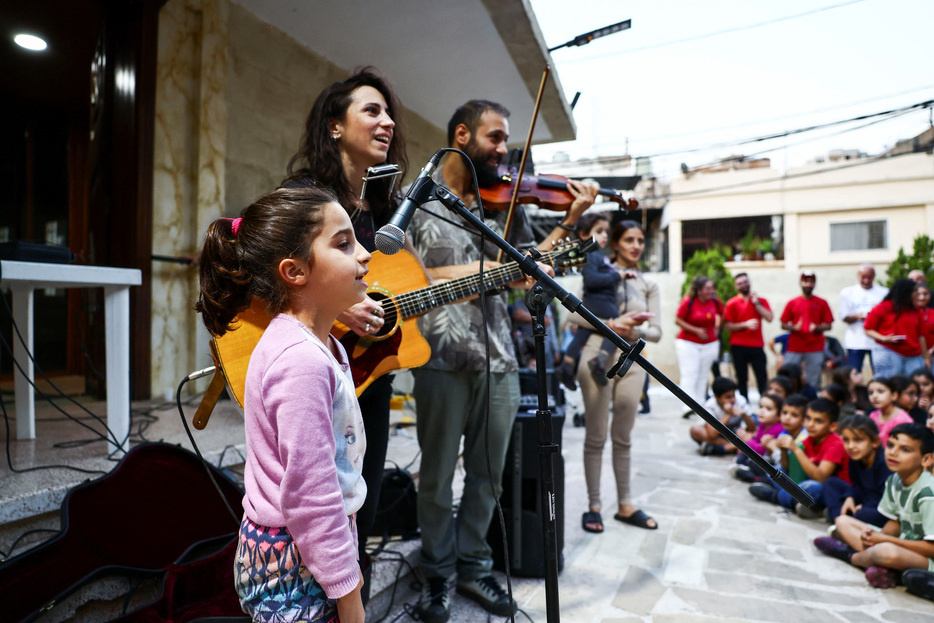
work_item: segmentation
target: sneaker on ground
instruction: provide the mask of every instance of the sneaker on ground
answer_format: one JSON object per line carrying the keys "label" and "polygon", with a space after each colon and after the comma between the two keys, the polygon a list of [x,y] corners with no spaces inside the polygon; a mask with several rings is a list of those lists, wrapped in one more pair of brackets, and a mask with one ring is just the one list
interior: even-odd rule
{"label": "sneaker on ground", "polygon": [[827,536],[825,537],[818,537],[814,539],[813,543],[818,550],[827,555],[851,564],[851,558],[856,551],[843,542],[831,537]]}
{"label": "sneaker on ground", "polygon": [[908,592],[928,600],[934,601],[934,573],[921,569],[909,569],[902,572],[902,581]]}
{"label": "sneaker on ground", "polygon": [[736,463],[735,463],[729,467],[728,471],[731,476],[745,482],[755,482],[755,477],[751,470],[748,466]]}
{"label": "sneaker on ground", "polygon": [[895,570],[880,566],[872,566],[865,570],[865,576],[870,585],[876,588],[892,588],[898,585],[898,576]]}
{"label": "sneaker on ground", "polygon": [[810,508],[799,502],[795,506],[795,512],[801,519],[815,519],[824,517],[824,509],[815,510]]}
{"label": "sneaker on ground", "polygon": [[516,612],[516,603],[511,600],[506,592],[492,575],[482,577],[469,580],[460,580],[457,584],[457,593],[477,602],[487,611],[497,616],[510,616]]}
{"label": "sneaker on ground", "polygon": [[773,487],[766,483],[758,482],[750,485],[749,490],[750,494],[759,499],[767,502],[776,503],[778,502],[778,496],[777,492]]}
{"label": "sneaker on ground", "polygon": [[429,623],[445,623],[449,620],[450,612],[450,593],[447,579],[442,577],[430,577],[423,584],[420,600],[416,607],[416,611],[420,620]]}

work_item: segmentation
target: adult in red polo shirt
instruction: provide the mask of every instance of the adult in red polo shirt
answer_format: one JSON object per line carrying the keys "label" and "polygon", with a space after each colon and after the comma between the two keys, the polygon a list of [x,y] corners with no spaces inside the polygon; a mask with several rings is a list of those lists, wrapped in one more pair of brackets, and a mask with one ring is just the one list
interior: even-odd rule
{"label": "adult in red polo shirt", "polygon": [[730,348],[735,370],[739,392],[748,400],[748,367],[752,366],[760,396],[766,394],[767,382],[766,360],[761,322],[772,322],[773,314],[766,299],[760,297],[753,291],[747,273],[740,273],[734,276],[734,285],[739,293],[727,301],[724,314],[724,329],[730,332]]}
{"label": "adult in red polo shirt", "polygon": [[782,329],[790,332],[784,363],[797,363],[803,367],[807,383],[813,387],[820,387],[820,375],[823,362],[823,353],[825,341],[824,333],[830,329],[833,321],[833,315],[826,300],[813,295],[813,290],[816,284],[816,274],[812,271],[806,270],[801,272],[800,285],[803,295],[793,299],[787,303],[781,317]]}
{"label": "adult in red polo shirt", "polygon": [[880,363],[874,363],[874,374],[888,378],[894,375],[909,375],[917,368],[924,367],[926,362],[922,354],[921,343],[923,330],[920,316],[912,300],[915,288],[920,287],[911,279],[899,279],[892,286],[885,298],[869,312],[864,323],[866,335],[875,340],[878,346],[873,349],[873,362],[878,356]]}

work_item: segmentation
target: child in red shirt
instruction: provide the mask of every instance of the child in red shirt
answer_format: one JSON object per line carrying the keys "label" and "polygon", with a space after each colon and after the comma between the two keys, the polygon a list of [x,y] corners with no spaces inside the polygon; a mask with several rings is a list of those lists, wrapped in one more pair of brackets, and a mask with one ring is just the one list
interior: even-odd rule
{"label": "child in red shirt", "polygon": [[[794,455],[807,478],[798,485],[820,504],[822,484],[831,476],[835,476],[850,484],[848,469],[849,457],[845,450],[842,439],[836,432],[839,409],[836,404],[825,398],[817,398],[808,404],[805,416],[805,427],[809,435],[799,447],[788,435],[778,437],[777,446]],[[755,483],[750,488],[750,493],[758,498],[795,510],[798,515],[804,518],[814,518],[822,515],[822,511],[815,511],[795,501],[787,492],[767,483]]]}

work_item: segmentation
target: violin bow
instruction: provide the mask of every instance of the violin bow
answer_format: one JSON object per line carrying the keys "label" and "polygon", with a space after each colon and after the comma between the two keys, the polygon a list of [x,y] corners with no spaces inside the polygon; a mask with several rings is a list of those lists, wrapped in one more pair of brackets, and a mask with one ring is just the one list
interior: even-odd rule
{"label": "violin bow", "polygon": [[[503,232],[503,238],[507,239],[511,228],[515,207],[525,168],[532,138],[536,123],[544,90],[550,70],[550,66],[546,64],[535,104],[528,134],[517,174],[512,196],[508,210]],[[497,262],[502,262],[504,253],[502,249],[500,249],[497,256]]]}

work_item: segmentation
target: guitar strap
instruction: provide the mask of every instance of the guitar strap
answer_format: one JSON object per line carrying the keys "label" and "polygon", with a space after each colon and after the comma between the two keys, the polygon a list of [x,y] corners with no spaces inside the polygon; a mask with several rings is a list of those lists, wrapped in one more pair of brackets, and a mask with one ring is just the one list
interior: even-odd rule
{"label": "guitar strap", "polygon": [[215,406],[221,395],[225,386],[225,379],[219,365],[215,370],[210,384],[192,420],[193,426],[199,430],[203,430],[206,426]]}

